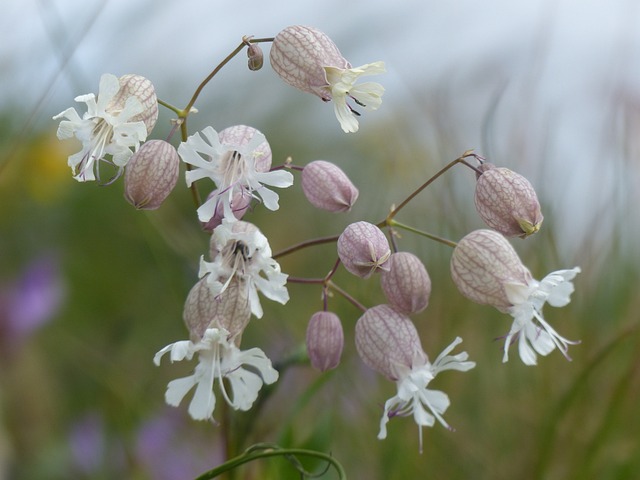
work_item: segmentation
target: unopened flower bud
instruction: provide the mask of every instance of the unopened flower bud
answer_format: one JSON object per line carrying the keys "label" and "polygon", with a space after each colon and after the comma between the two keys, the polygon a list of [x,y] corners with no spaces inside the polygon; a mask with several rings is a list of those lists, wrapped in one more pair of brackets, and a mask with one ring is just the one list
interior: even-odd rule
{"label": "unopened flower bud", "polygon": [[126,100],[133,96],[137,98],[140,102],[143,108],[142,112],[130,119],[131,122],[136,121],[140,121],[144,122],[147,132],[147,137],[151,133],[156,123],[158,116],[158,104],[154,86],[151,81],[139,75],[133,74],[126,74],[119,78],[120,89],[112,100],[107,110],[117,110],[125,108]]}
{"label": "unopened flower bud", "polygon": [[237,277],[233,277],[224,292],[216,296],[210,289],[206,277],[199,280],[191,290],[188,295],[184,306],[183,315],[184,322],[189,330],[192,341],[196,342],[201,340],[207,329],[212,328],[224,328],[230,335],[239,345],[242,332],[250,320],[251,312],[246,285],[243,279]]}
{"label": "unopened flower bud", "polygon": [[543,219],[537,195],[531,183],[524,177],[506,168],[484,164],[483,173],[478,177],[475,192],[475,205],[480,216],[488,226],[509,237],[517,236],[523,238],[536,232],[540,229]]}
{"label": "unopened flower bud", "polygon": [[452,278],[458,289],[464,296],[477,303],[491,305],[506,314],[513,303],[510,299],[506,289],[511,285],[529,285],[533,280],[530,272],[522,263],[512,246],[502,234],[488,229],[480,229],[468,234],[459,241],[453,252],[451,260],[451,270]]}
{"label": "unopened flower bud", "polygon": [[150,140],[142,145],[138,151],[132,156],[125,168],[124,193],[126,200],[136,208],[150,210],[157,209],[164,201],[175,187],[179,174],[179,167],[180,161],[176,149],[170,144],[162,140]]}
{"label": "unopened flower bud", "polygon": [[307,350],[312,366],[322,372],[335,368],[339,364],[344,344],[344,338],[342,325],[338,316],[332,312],[322,311],[314,314],[311,318],[308,325],[306,335],[306,342]]}
{"label": "unopened flower bud", "polygon": [[407,374],[400,369],[410,370],[412,366],[426,363],[426,358],[416,328],[409,318],[389,305],[378,305],[367,310],[356,323],[355,332],[355,342],[358,353],[363,362],[393,382]]}
{"label": "unopened flower bud", "polygon": [[424,265],[417,256],[409,252],[398,252],[391,255],[388,262],[389,270],[381,272],[380,280],[382,289],[390,304],[400,311],[407,314],[420,312],[428,306],[431,290],[431,280]]}
{"label": "unopened flower bud", "polygon": [[247,48],[248,64],[248,68],[253,71],[256,71],[262,68],[264,61],[263,52],[259,44],[255,43],[251,43]]}
{"label": "unopened flower bud", "polygon": [[[234,190],[230,203],[230,208],[232,213],[236,219],[240,220],[248,210],[252,199],[252,197],[246,189],[240,188]],[[215,206],[215,210],[212,218],[207,222],[203,224],[203,228],[205,231],[212,232],[217,226],[221,224],[224,217],[224,205],[222,201],[219,201]],[[206,200],[219,196],[221,192],[218,189],[211,191]]]}
{"label": "unopened flower bud", "polygon": [[349,272],[362,278],[369,278],[377,269],[388,270],[389,267],[387,263],[391,253],[388,241],[383,232],[376,226],[370,223],[364,221],[360,221],[347,226],[340,236],[337,242],[337,248],[339,257],[344,266]]}
{"label": "unopened flower bud", "polygon": [[359,192],[344,172],[339,167],[332,163],[321,160],[317,160],[306,165],[302,171],[301,177],[301,181],[304,194],[311,204],[317,208],[333,212],[344,212],[349,211],[357,199]]}

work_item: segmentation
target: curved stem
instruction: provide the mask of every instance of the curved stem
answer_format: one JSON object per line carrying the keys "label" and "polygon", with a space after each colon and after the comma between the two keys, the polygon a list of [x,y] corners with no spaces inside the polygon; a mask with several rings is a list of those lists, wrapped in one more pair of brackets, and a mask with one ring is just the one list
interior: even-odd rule
{"label": "curved stem", "polygon": [[403,208],[416,196],[447,171],[458,163],[464,163],[469,166],[464,160],[469,157],[473,157],[479,159],[483,159],[471,150],[467,150],[462,155],[451,162],[444,167],[413,192],[396,207],[394,207],[387,217],[386,222],[388,223]]}
{"label": "curved stem", "polygon": [[302,242],[282,250],[273,255],[272,258],[276,259],[277,258],[293,253],[297,251],[311,246],[335,242],[339,239],[339,235],[333,235],[335,236],[323,237]]}
{"label": "curved stem", "polygon": [[347,300],[360,310],[364,312],[368,309],[360,303],[348,293],[333,282],[333,281],[329,280],[326,284],[327,286],[341,295]]}
{"label": "curved stem", "polygon": [[250,39],[244,39],[219,65],[215,67],[213,71],[205,78],[197,88],[189,102],[182,112],[186,117],[195,103],[198,97],[204,88],[219,71],[246,46],[251,43],[270,42],[274,40],[271,36],[270,38]]}
{"label": "curved stem", "polygon": [[258,459],[278,456],[291,457],[301,456],[312,457],[325,461],[335,468],[340,479],[346,479],[346,473],[343,467],[335,458],[328,454],[311,450],[292,448],[282,448],[275,446],[259,444],[248,449],[242,454],[197,477],[196,480],[208,480],[216,477],[223,473],[235,468],[241,465]]}
{"label": "curved stem", "polygon": [[453,248],[457,247],[457,243],[452,241],[409,226],[396,221],[397,220],[389,219],[386,222],[389,227],[395,227],[409,231],[449,246]]}

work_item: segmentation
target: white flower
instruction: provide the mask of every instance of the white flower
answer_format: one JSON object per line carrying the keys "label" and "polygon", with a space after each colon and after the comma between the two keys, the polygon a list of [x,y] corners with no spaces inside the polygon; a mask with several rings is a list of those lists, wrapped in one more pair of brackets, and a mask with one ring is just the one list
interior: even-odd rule
{"label": "white flower", "polygon": [[239,277],[243,280],[246,286],[252,313],[259,319],[263,313],[257,291],[262,292],[267,298],[284,304],[290,299],[285,285],[288,275],[281,272],[279,264],[271,257],[272,253],[267,239],[258,228],[248,222],[240,221],[231,221],[225,218],[222,224],[215,228],[211,238],[212,262],[208,262],[201,258],[199,275],[201,279],[207,274],[207,280],[215,296],[221,294],[234,276]]}
{"label": "white flower", "polygon": [[144,112],[144,106],[136,96],[130,96],[124,101],[124,105],[114,101],[121,87],[117,77],[110,74],[103,74],[100,80],[98,98],[93,93],[76,97],[74,101],[87,103],[87,111],[81,118],[74,108],[69,108],[57,115],[52,119],[67,118],[60,122],[57,133],[59,140],[75,137],[82,142],[82,150],[68,158],[68,164],[72,169],[75,179],[79,181],[92,181],[96,179],[97,164],[101,161],[107,161],[104,155],[111,155],[110,163],[118,167],[120,173],[132,155],[131,147],[136,149],[147,137],[147,128],[143,121],[131,121]]}
{"label": "white flower", "polygon": [[390,418],[397,415],[405,416],[413,415],[414,420],[419,427],[419,434],[420,452],[422,452],[422,426],[433,427],[436,419],[449,430],[453,430],[442,416],[450,404],[448,395],[441,391],[427,389],[428,384],[442,371],[449,370],[467,371],[475,367],[475,362],[467,361],[468,355],[465,351],[454,356],[447,355],[463,340],[458,336],[436,359],[432,365],[425,355],[418,351],[414,355],[414,359],[411,366],[397,364],[396,373],[398,377],[396,383],[398,391],[396,395],[385,402],[384,412],[380,422],[379,440],[387,437],[386,425]]}
{"label": "white flower", "polygon": [[270,53],[270,62],[275,72],[287,83],[303,91],[316,95],[326,102],[333,100],[335,112],[343,131],[348,133],[357,131],[359,126],[356,117],[360,114],[348,104],[348,98],[352,99],[358,106],[375,111],[380,105],[384,89],[380,84],[371,82],[355,85],[360,76],[380,74],[385,72],[384,63],[379,61],[354,68],[342,55],[336,45],[326,34],[315,28],[301,25],[294,25],[284,29],[275,36]]}
{"label": "white flower", "polygon": [[348,104],[347,99],[352,98],[357,105],[370,110],[377,110],[381,104],[384,88],[380,84],[373,82],[366,82],[359,85],[354,85],[360,76],[385,73],[384,62],[375,62],[354,68],[343,69],[335,67],[324,67],[328,84],[334,104],[334,111],[343,131],[347,133],[357,132],[359,127],[356,116],[360,116],[358,112]]}
{"label": "white flower", "polygon": [[572,281],[575,276],[580,272],[580,268],[556,271],[549,274],[541,282],[531,279],[527,284],[517,283],[506,283],[505,291],[512,305],[508,312],[513,316],[514,321],[510,330],[505,339],[503,362],[508,361],[508,349],[512,341],[518,339],[519,354],[523,362],[528,365],[536,365],[536,353],[545,356],[557,347],[569,361],[568,345],[581,343],[577,341],[570,341],[558,334],[545,320],[542,314],[542,309],[545,303],[555,307],[562,307],[570,303],[570,296],[574,289]]}
{"label": "white flower", "polygon": [[518,340],[519,353],[523,362],[528,365],[536,365],[536,354],[547,355],[557,347],[568,360],[568,345],[578,343],[560,336],[543,318],[542,311],[544,304],[548,302],[551,306],[560,307],[567,305],[574,287],[571,281],[581,271],[578,267],[551,273],[540,282],[534,279],[529,270],[522,262],[514,249],[502,234],[492,230],[480,229],[468,234],[455,246],[451,261],[452,279],[462,294],[476,303],[492,305],[500,311],[511,315],[515,319],[505,340],[503,362],[508,361],[508,349],[513,341]]}
{"label": "white flower", "polygon": [[[233,409],[246,411],[251,408],[263,384],[273,384],[278,378],[278,374],[262,350],[254,348],[242,352],[229,338],[229,333],[223,329],[211,328],[206,331],[202,339],[196,343],[189,341],[179,341],[162,348],[154,357],[154,363],[159,366],[161,357],[169,351],[171,362],[192,359],[197,352],[199,361],[193,375],[170,381],[165,394],[166,403],[172,406],[178,406],[187,393],[196,385],[196,390],[190,403],[188,411],[192,418],[203,421],[212,417],[216,401],[213,389],[214,382],[217,380],[224,399]],[[227,392],[223,379],[228,381],[231,391]],[[246,364],[250,369],[243,368]]]}
{"label": "white flower", "polygon": [[209,178],[215,182],[219,193],[208,199],[197,211],[200,221],[207,222],[213,217],[218,202],[223,202],[224,214],[226,218],[234,219],[231,203],[234,193],[241,191],[253,196],[257,193],[267,209],[278,210],[278,194],[265,187],[265,185],[281,188],[290,187],[293,183],[293,174],[283,170],[269,171],[271,164],[271,151],[263,134],[253,128],[245,126],[235,126],[224,130],[219,134],[211,127],[206,127],[202,132],[203,138],[198,132],[179,145],[178,152],[184,162],[196,168],[186,172],[186,181],[188,186],[201,178]]}

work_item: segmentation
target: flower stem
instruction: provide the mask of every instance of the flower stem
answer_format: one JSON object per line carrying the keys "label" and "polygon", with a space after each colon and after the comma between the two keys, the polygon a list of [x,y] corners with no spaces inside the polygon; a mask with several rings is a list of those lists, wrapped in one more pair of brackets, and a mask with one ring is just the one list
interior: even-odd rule
{"label": "flower stem", "polygon": [[457,243],[452,241],[409,226],[396,221],[392,219],[388,219],[384,222],[391,227],[395,227],[409,231],[449,246],[453,248],[457,247]]}
{"label": "flower stem", "polygon": [[302,249],[313,246],[323,244],[336,242],[340,235],[333,235],[335,236],[322,237],[302,242],[294,245],[274,254],[272,258],[275,259],[295,252]]}
{"label": "flower stem", "polygon": [[340,479],[346,479],[346,473],[340,463],[334,458],[331,455],[311,450],[292,448],[281,448],[277,446],[265,444],[257,444],[250,448],[240,455],[231,459],[215,468],[197,477],[196,480],[207,480],[215,478],[221,474],[237,467],[241,465],[258,459],[281,456],[288,460],[303,476],[312,476],[309,472],[304,471],[300,463],[296,457],[310,457],[319,459],[325,461],[336,470]]}
{"label": "flower stem", "polygon": [[223,60],[214,69],[201,83],[197,88],[189,102],[183,111],[186,119],[186,115],[188,115],[200,94],[204,88],[221,69],[245,47],[252,43],[271,42],[274,38],[245,39]]}
{"label": "flower stem", "polygon": [[455,165],[459,163],[466,163],[464,160],[469,157],[481,158],[471,150],[467,150],[462,155],[451,162],[444,167],[413,192],[396,207],[394,207],[387,217],[386,221],[381,223],[389,225],[389,223],[395,216],[402,209],[420,193],[438,178]]}

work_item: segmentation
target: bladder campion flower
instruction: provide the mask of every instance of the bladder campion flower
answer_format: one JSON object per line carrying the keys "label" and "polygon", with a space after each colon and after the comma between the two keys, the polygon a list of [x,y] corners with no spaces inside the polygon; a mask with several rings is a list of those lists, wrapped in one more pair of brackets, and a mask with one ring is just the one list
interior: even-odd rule
{"label": "bladder campion flower", "polygon": [[272,253],[267,239],[255,225],[244,221],[224,219],[222,224],[215,228],[210,240],[210,253],[212,261],[208,262],[201,257],[199,277],[207,276],[207,281],[215,296],[219,295],[224,292],[233,278],[238,277],[244,280],[252,312],[256,317],[261,318],[263,313],[257,291],[261,292],[268,298],[285,305],[289,299],[289,295],[285,285],[288,275],[281,272],[279,264],[272,257]]}
{"label": "bladder campion flower", "polygon": [[[74,108],[69,108],[52,118],[55,119],[66,118],[60,122],[57,132],[58,139],[67,139],[75,136],[82,144],[81,151],[68,157],[68,163],[72,170],[75,179],[82,182],[95,180],[99,173],[99,161],[110,163],[118,168],[117,178],[132,155],[131,148],[137,149],[151,131],[156,122],[158,114],[157,101],[154,88],[150,81],[138,75],[126,75],[120,78],[110,74],[104,74],[101,78],[97,97],[92,93],[76,97],[74,101],[87,103],[87,111],[81,118]],[[112,159],[106,160],[105,155],[110,155]]]}
{"label": "bladder campion flower", "polygon": [[483,229],[474,231],[465,236],[455,247],[451,260],[451,273],[454,282],[462,294],[476,303],[492,305],[502,312],[510,314],[514,319],[512,326],[505,339],[503,362],[508,361],[508,349],[512,341],[518,340],[519,355],[526,365],[536,365],[536,353],[545,356],[557,347],[569,361],[568,345],[580,343],[561,337],[545,320],[541,312],[545,303],[555,307],[561,307],[570,303],[570,296],[574,289],[572,280],[581,270],[577,267],[571,269],[552,272],[540,281],[535,280],[528,269],[523,264],[513,248],[503,235],[491,230]]}
{"label": "bladder campion flower", "polygon": [[422,426],[434,426],[436,418],[448,430],[453,430],[442,416],[450,404],[447,394],[441,391],[427,389],[428,384],[442,371],[447,370],[467,371],[475,366],[475,362],[467,361],[469,355],[465,352],[452,356],[448,355],[462,340],[458,337],[431,363],[423,349],[416,329],[410,319],[389,305],[378,305],[367,310],[357,322],[355,330],[356,347],[360,357],[367,365],[395,383],[397,387],[397,394],[386,401],[380,424],[379,439],[385,439],[387,434],[386,425],[391,417],[413,415],[414,420],[419,427],[420,451],[422,453]]}
{"label": "bladder campion flower", "polygon": [[408,314],[422,312],[428,305],[431,292],[431,281],[425,266],[418,257],[409,252],[396,252],[391,255],[388,262],[389,270],[382,270],[380,281],[382,289],[389,303],[402,312]]}
{"label": "bladder campion flower", "polygon": [[266,208],[273,210],[278,210],[278,195],[266,187],[266,185],[283,188],[293,185],[293,175],[285,170],[269,171],[271,164],[271,149],[263,134],[254,128],[242,125],[226,128],[218,134],[212,127],[207,127],[200,133],[194,134],[179,146],[178,153],[184,162],[196,168],[186,172],[187,185],[190,186],[193,182],[203,178],[209,178],[216,183],[218,194],[209,198],[196,211],[201,222],[207,222],[214,216],[218,202],[222,202],[225,218],[235,219],[231,203],[236,192],[240,191],[244,194],[260,197]]}
{"label": "bladder campion flower", "polygon": [[313,314],[309,321],[306,333],[306,345],[308,354],[313,367],[323,372],[338,366],[344,345],[344,337],[342,325],[339,318],[335,313],[326,311],[321,311]]}
{"label": "bladder campion flower", "polygon": [[336,116],[344,132],[356,132],[359,126],[356,117],[360,114],[347,102],[350,97],[358,106],[375,111],[381,104],[384,89],[379,83],[367,82],[356,85],[356,81],[362,76],[380,74],[385,72],[384,62],[375,62],[354,68],[342,55],[333,41],[324,33],[312,27],[296,25],[288,27],[277,34],[273,41],[270,53],[270,62],[275,72],[287,83],[303,91],[316,95],[326,102],[333,101]]}
{"label": "bladder campion flower", "polygon": [[[190,416],[196,420],[206,420],[212,418],[216,402],[213,386],[216,380],[226,402],[235,410],[249,411],[263,384],[271,384],[278,380],[278,372],[272,368],[271,362],[261,349],[254,348],[244,351],[240,350],[231,339],[229,332],[222,328],[208,328],[200,341],[179,341],[162,348],[154,357],[154,363],[159,366],[161,357],[169,351],[171,361],[191,360],[197,352],[199,362],[192,375],[169,382],[165,395],[166,403],[172,406],[178,406],[187,393],[195,386],[196,389],[188,409]],[[227,392],[225,379],[228,383],[231,391]],[[249,369],[242,367],[247,365]]]}

